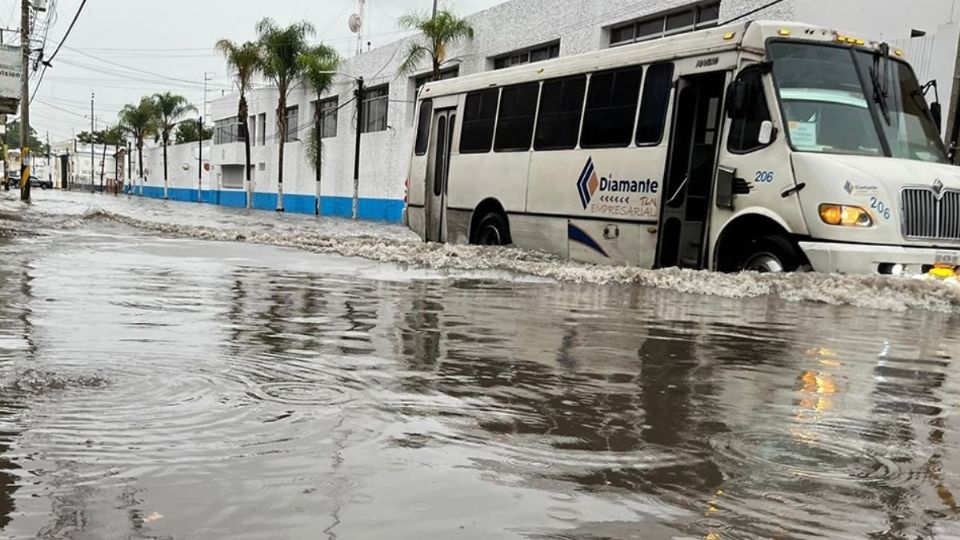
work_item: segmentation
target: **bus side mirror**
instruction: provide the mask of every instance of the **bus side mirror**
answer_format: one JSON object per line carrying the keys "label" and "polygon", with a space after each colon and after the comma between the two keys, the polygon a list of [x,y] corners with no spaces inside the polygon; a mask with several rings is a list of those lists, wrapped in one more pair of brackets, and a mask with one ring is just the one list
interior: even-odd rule
{"label": "bus side mirror", "polygon": [[939,101],[930,104],[930,112],[933,119],[938,130],[942,130],[942,107]]}
{"label": "bus side mirror", "polygon": [[759,125],[758,143],[763,146],[769,145],[773,141],[774,133],[774,126],[771,120],[765,120]]}

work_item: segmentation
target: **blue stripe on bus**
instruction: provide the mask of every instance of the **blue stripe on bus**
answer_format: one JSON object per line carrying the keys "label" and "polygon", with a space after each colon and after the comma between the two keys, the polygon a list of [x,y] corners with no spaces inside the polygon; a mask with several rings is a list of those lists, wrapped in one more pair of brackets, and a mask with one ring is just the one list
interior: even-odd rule
{"label": "blue stripe on bus", "polygon": [[577,187],[581,202],[584,208],[588,207],[589,201],[588,182],[593,173],[594,169],[591,156],[587,161],[583,170],[582,171],[577,183]]}
{"label": "blue stripe on bus", "polygon": [[568,236],[569,240],[575,241],[580,243],[599,253],[605,257],[609,258],[609,256],[601,246],[588,235],[585,231],[569,222],[568,227]]}

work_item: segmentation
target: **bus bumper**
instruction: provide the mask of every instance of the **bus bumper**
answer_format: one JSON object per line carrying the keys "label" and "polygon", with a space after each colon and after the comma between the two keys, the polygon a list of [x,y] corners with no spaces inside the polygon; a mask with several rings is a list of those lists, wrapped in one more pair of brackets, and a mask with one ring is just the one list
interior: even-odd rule
{"label": "bus bumper", "polygon": [[806,256],[814,271],[847,273],[915,275],[927,273],[934,265],[947,265],[955,268],[960,267],[960,248],[909,247],[818,242],[799,242],[800,247]]}

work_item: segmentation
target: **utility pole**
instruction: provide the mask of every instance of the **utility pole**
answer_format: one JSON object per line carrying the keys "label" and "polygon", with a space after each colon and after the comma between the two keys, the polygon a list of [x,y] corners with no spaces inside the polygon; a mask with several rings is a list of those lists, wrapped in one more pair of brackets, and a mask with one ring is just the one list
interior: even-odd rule
{"label": "utility pole", "polygon": [[202,190],[203,156],[203,131],[204,125],[202,115],[198,120],[199,138],[198,169],[198,203],[202,203]]}
{"label": "utility pole", "polygon": [[91,119],[90,142],[91,170],[91,193],[94,192],[95,157],[94,134],[95,129],[94,112],[94,107],[95,93],[91,92],[91,113],[90,117]]}
{"label": "utility pole", "polygon": [[100,191],[102,195],[104,192],[104,186],[105,164],[105,159],[107,146],[105,139],[102,144],[103,148],[101,164],[100,185]]}
{"label": "utility pole", "polygon": [[30,185],[29,178],[31,173],[30,168],[29,142],[30,126],[29,110],[30,100],[29,86],[30,52],[30,13],[31,7],[30,0],[21,0],[21,120],[20,124],[21,168],[21,201],[30,201]]}
{"label": "utility pole", "polygon": [[438,0],[433,0],[432,18],[436,18],[437,13],[438,9]]}
{"label": "utility pole", "polygon": [[215,75],[211,72],[204,72],[203,76],[204,80],[203,100],[199,122],[199,130],[198,134],[199,144],[198,175],[198,203],[202,203],[202,187],[203,165],[203,157],[204,119],[207,115],[207,98],[208,84],[211,75]]}
{"label": "utility pole", "polygon": [[52,175],[51,152],[49,132],[48,130],[46,133],[46,163],[48,174],[48,180],[52,186],[53,175]]}
{"label": "utility pole", "polygon": [[354,176],[353,181],[352,219],[358,220],[359,210],[359,182],[360,160],[361,138],[363,130],[363,114],[365,103],[364,81],[363,77],[357,77],[357,84],[356,96],[357,108],[357,120],[355,150]]}

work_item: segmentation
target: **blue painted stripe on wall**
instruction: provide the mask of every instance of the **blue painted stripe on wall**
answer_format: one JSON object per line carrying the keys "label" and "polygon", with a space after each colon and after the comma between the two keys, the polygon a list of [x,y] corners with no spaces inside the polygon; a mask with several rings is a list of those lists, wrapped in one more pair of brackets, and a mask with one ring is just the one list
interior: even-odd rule
{"label": "blue painted stripe on wall", "polygon": [[229,191],[225,190],[220,192],[219,204],[230,207],[238,207],[242,208],[246,206],[246,193],[241,191]]}
{"label": "blue painted stripe on wall", "polygon": [[[360,219],[391,222],[401,222],[405,204],[402,200],[369,198],[360,198],[358,211]],[[204,203],[234,207],[246,207],[245,192],[234,190],[205,190],[202,195]],[[324,216],[352,217],[352,197],[324,196],[321,200],[321,211]],[[284,206],[286,212],[307,214],[316,214],[316,195],[284,194]],[[253,198],[253,208],[271,211],[276,211],[277,193],[255,192]],[[168,195],[171,200],[197,203],[198,198],[197,189],[177,188],[168,188]],[[132,192],[151,198],[163,198],[164,188],[157,186],[143,186],[142,193],[139,185]]]}

